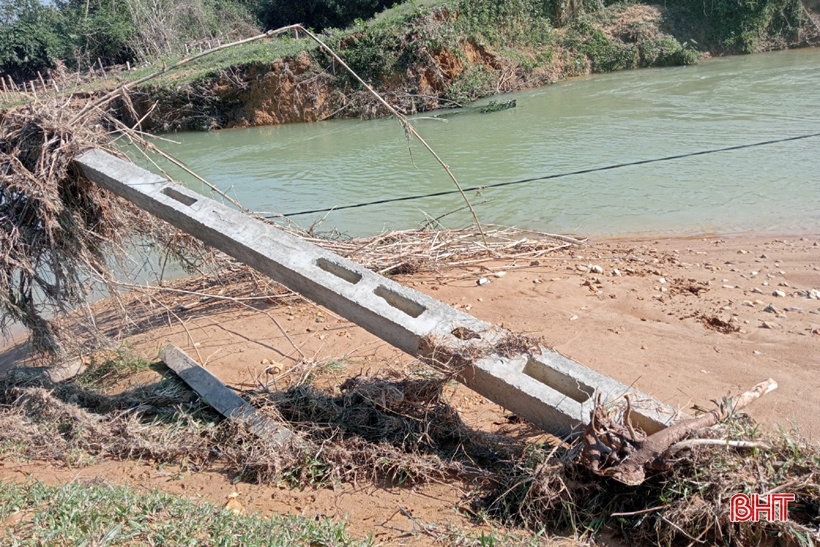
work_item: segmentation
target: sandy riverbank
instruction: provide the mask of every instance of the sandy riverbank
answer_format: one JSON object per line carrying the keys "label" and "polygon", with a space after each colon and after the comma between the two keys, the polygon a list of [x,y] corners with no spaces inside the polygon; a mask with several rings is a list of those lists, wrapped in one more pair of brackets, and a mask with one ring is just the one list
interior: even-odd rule
{"label": "sandy riverbank", "polygon": [[[510,260],[398,277],[399,281],[484,319],[542,339],[546,344],[577,361],[687,411],[694,405],[710,407],[710,400],[746,389],[771,376],[781,387],[748,410],[764,426],[796,427],[815,443],[820,437],[820,301],[805,295],[820,287],[820,237],[741,237],[596,240],[581,248],[565,250],[533,263]],[[173,320],[126,340],[136,353],[151,358],[169,341],[200,357],[221,380],[238,387],[252,386],[273,362],[284,372],[297,363],[299,355],[272,319],[278,320],[293,341],[310,359],[341,363],[322,382],[337,383],[368,369],[406,366],[413,360],[352,324],[308,303],[295,301],[267,307],[265,315],[232,302],[216,304],[189,297],[177,313],[186,324]],[[342,486],[338,490],[290,491],[239,484],[249,508],[267,513],[291,510],[342,518],[347,514],[354,534],[365,535],[374,529],[380,541],[398,541],[414,524],[395,510],[399,503],[423,523],[471,527],[466,517],[453,511],[463,497],[462,484],[420,486],[412,489]],[[77,472],[34,463],[23,464],[5,463],[0,468],[0,478],[29,474],[55,481],[94,476],[184,493],[196,492],[219,503],[232,487],[217,469],[172,482],[154,467],[140,463],[102,463]],[[469,425],[498,432],[510,427],[507,411],[460,386],[446,394]],[[11,347],[0,356],[8,366],[19,358]],[[478,287],[477,278],[488,277],[492,283]],[[538,436],[537,430],[519,430],[518,434]],[[157,308],[157,317],[167,316],[167,310]]]}

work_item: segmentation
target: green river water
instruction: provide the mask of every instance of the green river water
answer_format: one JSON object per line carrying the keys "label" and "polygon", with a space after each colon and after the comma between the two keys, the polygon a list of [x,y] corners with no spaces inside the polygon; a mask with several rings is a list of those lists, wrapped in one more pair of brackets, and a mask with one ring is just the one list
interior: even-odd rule
{"label": "green river water", "polygon": [[[718,59],[697,66],[632,71],[575,79],[543,88],[494,99],[517,98],[517,108],[490,114],[464,111],[440,121],[417,119],[414,124],[465,186],[482,185],[760,141],[820,132],[820,50],[812,49]],[[723,233],[816,233],[820,225],[820,137],[798,141],[568,177],[470,193],[482,222],[592,236]],[[413,143],[411,157],[403,131],[396,120],[384,119],[372,121],[348,120],[202,133],[179,133],[166,136],[182,144],[157,143],[252,210],[285,213],[453,189],[452,182],[424,149]],[[322,227],[356,235],[418,226],[425,213],[435,217],[464,205],[458,194],[328,213]],[[464,210],[445,218],[447,226],[464,226],[471,220]],[[305,227],[325,213],[292,218]],[[172,174],[199,191],[200,184],[170,168]]]}

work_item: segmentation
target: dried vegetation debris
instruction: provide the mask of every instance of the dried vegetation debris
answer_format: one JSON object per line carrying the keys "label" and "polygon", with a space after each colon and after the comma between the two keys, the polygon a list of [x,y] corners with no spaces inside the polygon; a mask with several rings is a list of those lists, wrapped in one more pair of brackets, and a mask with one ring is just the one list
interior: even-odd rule
{"label": "dried vegetation debris", "polygon": [[78,118],[80,107],[70,100],[64,105],[54,98],[0,113],[0,287],[1,329],[16,321],[32,331],[32,343],[36,349],[54,354],[64,353],[69,340],[61,335],[50,318],[85,303],[90,291],[89,280],[93,273],[107,276],[114,263],[127,257],[126,241],[135,240],[181,254],[197,245],[191,238],[180,234],[134,206],[100,188],[82,175],[72,163],[75,157],[88,148],[98,147],[120,155],[110,144],[107,128],[115,123],[113,118],[99,110],[90,110]]}
{"label": "dried vegetation debris", "polygon": [[[271,393],[265,386],[247,395],[260,412],[285,422],[301,440],[283,449],[273,448],[228,419],[223,421],[196,400],[184,385],[158,365],[149,365],[154,374],[148,384],[135,387],[121,381],[147,369],[101,359],[73,382],[52,384],[29,377],[7,378],[0,395],[0,456],[59,460],[70,466],[83,466],[96,457],[135,458],[179,463],[193,470],[218,464],[248,481],[286,484],[297,487],[337,482],[390,481],[398,485],[431,481],[454,481],[468,488],[472,512],[511,526],[594,537],[601,529],[617,530],[632,544],[670,544],[693,541],[741,546],[760,543],[778,537],[782,542],[807,545],[816,540],[820,521],[820,449],[791,432],[763,433],[749,418],[739,415],[712,427],[691,432],[688,437],[756,441],[761,448],[737,448],[696,445],[675,452],[673,464],[653,470],[641,485],[629,486],[591,472],[582,462],[583,438],[532,442],[523,437],[492,433],[466,425],[448,399],[447,378],[407,370],[351,377],[335,390],[301,382]],[[735,493],[764,493],[776,488],[796,494],[787,522],[731,523],[728,499]],[[623,409],[602,409],[608,423],[622,419]]]}

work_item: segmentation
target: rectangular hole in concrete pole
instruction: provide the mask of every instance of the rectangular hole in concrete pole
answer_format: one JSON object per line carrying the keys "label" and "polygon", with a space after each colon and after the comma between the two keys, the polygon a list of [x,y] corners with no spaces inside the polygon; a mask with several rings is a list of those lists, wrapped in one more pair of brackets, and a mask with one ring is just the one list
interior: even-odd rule
{"label": "rectangular hole in concrete pole", "polygon": [[633,409],[630,415],[630,421],[634,427],[640,428],[642,430],[648,435],[654,434],[664,428],[664,426],[646,416],[642,415],[639,410],[633,408]]}
{"label": "rectangular hole in concrete pole", "polygon": [[579,403],[583,403],[593,396],[595,389],[583,383],[572,377],[562,373],[545,364],[533,359],[529,359],[523,370],[524,374],[546,385]]}
{"label": "rectangular hole in concrete pole", "polygon": [[374,294],[384,299],[388,304],[414,318],[419,317],[426,309],[424,306],[398,293],[383,286],[380,286],[374,290]]}
{"label": "rectangular hole in concrete pole", "polygon": [[198,200],[180,192],[171,187],[167,187],[160,191],[163,194],[187,206],[190,206],[197,202]]}
{"label": "rectangular hole in concrete pole", "polygon": [[339,278],[352,284],[356,284],[361,281],[362,277],[360,273],[354,271],[328,260],[324,258],[319,258],[314,262],[319,268]]}

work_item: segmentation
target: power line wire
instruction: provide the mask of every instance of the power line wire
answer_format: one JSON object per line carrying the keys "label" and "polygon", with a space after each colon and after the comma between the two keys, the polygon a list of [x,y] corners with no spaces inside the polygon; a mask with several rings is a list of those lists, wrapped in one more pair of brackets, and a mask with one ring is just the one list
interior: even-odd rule
{"label": "power line wire", "polygon": [[[751,148],[812,138],[820,136],[820,132],[778,139],[686,153],[650,159],[622,163],[555,174],[463,188],[464,192],[518,185],[527,183],[613,170],[628,167],[662,162]],[[365,207],[396,202],[408,201],[455,194],[459,194],[459,189],[443,191],[399,197],[389,198],[319,209],[306,210],[279,215],[269,215],[265,218],[290,217]]]}

